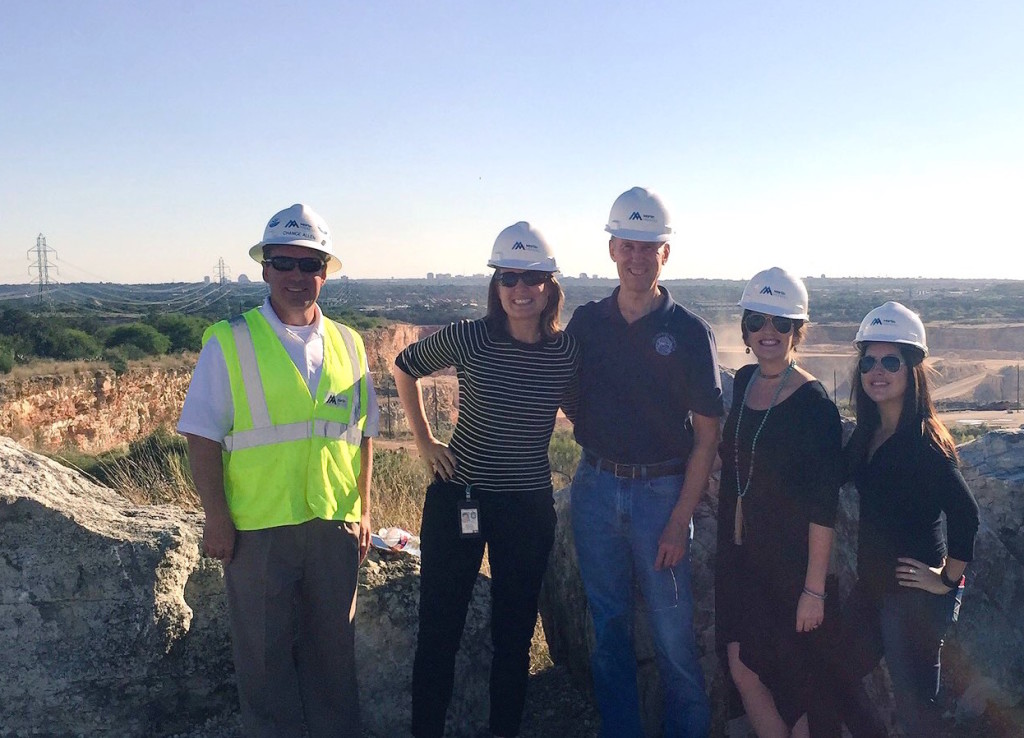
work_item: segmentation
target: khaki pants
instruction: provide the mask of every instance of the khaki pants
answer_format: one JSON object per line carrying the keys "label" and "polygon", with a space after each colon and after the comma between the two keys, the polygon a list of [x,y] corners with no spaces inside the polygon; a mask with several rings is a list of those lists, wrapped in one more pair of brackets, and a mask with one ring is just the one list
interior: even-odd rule
{"label": "khaki pants", "polygon": [[239,532],[233,558],[225,572],[236,676],[245,736],[259,737],[305,736],[304,727],[311,738],[358,738],[361,733],[354,653],[354,618],[358,562],[358,524],[316,519],[299,525]]}

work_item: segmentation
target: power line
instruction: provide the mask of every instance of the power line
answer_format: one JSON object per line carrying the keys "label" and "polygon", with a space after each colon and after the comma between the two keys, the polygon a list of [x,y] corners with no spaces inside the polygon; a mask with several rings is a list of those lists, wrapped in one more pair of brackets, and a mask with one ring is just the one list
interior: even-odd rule
{"label": "power line", "polygon": [[41,232],[37,237],[36,245],[34,249],[29,249],[27,254],[30,259],[35,255],[35,264],[29,265],[28,270],[30,277],[35,269],[39,286],[39,301],[42,302],[44,288],[50,284],[50,280],[49,269],[52,267],[56,273],[58,270],[56,266],[49,263],[48,255],[52,252],[55,257],[57,252],[47,246],[46,239]]}

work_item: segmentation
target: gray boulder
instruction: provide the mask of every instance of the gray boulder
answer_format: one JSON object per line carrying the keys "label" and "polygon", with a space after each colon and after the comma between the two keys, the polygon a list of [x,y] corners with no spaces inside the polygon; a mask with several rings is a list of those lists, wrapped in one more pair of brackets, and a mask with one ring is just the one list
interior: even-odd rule
{"label": "gray boulder", "polygon": [[[62,466],[0,437],[0,672],[0,736],[59,735],[147,736],[184,735],[200,738],[240,735],[221,565],[199,555],[201,516],[170,506],[138,507]],[[362,708],[367,736],[392,736],[409,732],[409,689],[417,623],[419,564],[412,556],[372,556],[361,570],[357,609],[357,654]],[[450,714],[450,736],[476,735],[486,725],[487,677],[490,661],[488,581],[481,577],[475,589],[458,663],[456,694]]]}

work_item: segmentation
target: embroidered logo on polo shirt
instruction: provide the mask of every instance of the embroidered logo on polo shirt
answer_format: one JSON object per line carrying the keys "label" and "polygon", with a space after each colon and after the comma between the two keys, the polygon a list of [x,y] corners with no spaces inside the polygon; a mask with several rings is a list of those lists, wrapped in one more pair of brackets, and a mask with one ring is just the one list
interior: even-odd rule
{"label": "embroidered logo on polo shirt", "polygon": [[343,408],[347,408],[348,402],[347,397],[343,395],[329,394],[324,401],[326,405],[330,405]]}
{"label": "embroidered logo on polo shirt", "polygon": [[667,356],[673,353],[677,346],[677,342],[674,336],[667,332],[663,332],[654,336],[653,340],[653,344],[656,352],[663,356]]}

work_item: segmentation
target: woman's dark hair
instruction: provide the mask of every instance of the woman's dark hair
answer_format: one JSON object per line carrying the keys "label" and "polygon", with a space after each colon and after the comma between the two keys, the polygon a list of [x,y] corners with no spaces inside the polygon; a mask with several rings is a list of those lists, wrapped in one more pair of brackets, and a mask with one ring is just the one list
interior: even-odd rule
{"label": "woman's dark hair", "polygon": [[[897,430],[919,422],[922,434],[951,460],[958,461],[955,442],[947,429],[938,418],[931,396],[923,352],[908,344],[895,344],[908,368],[907,384]],[[862,448],[853,449],[855,458],[862,459],[866,456],[868,444],[882,421],[877,405],[864,390],[859,367],[855,365],[851,385],[851,403],[855,409],[857,427],[864,432],[859,434]],[[869,342],[862,342],[858,351],[858,360],[865,355]]]}
{"label": "woman's dark hair", "polygon": [[[805,321],[800,319],[793,319],[793,349],[795,350],[804,338],[807,325]],[[749,345],[748,342],[749,333],[746,327],[746,320],[747,316],[755,312],[744,308],[741,318],[741,333],[744,345]]]}
{"label": "woman's dark hair", "polygon": [[[543,340],[550,340],[560,333],[560,316],[564,301],[564,293],[554,274],[551,274],[546,286],[547,303],[540,316],[540,328]],[[496,270],[489,284],[485,321],[489,327],[499,328],[507,331],[507,315],[501,303],[499,292],[499,284],[497,278],[500,271]]]}

